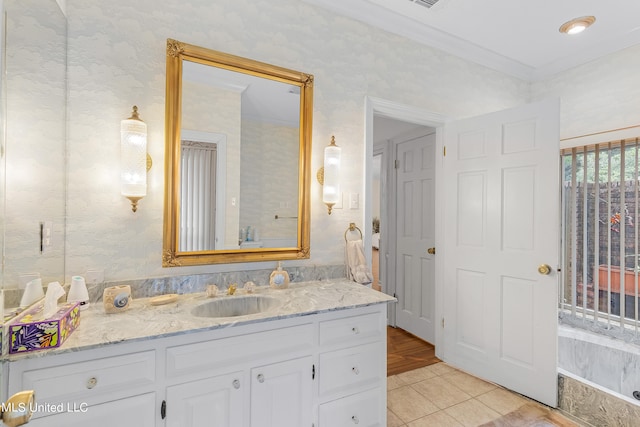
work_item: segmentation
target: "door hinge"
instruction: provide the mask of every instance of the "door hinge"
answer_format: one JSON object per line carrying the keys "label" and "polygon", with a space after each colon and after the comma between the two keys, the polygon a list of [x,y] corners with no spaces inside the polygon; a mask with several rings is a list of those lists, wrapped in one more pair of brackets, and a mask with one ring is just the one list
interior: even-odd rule
{"label": "door hinge", "polygon": [[441,320],[441,325],[443,329],[445,326],[445,321],[444,316]]}
{"label": "door hinge", "polygon": [[313,364],[312,367],[312,380],[316,379],[315,378],[316,371],[315,366],[315,364]]}
{"label": "door hinge", "polygon": [[394,162],[394,167],[395,169],[399,169],[400,165],[400,162],[397,158]]}
{"label": "door hinge", "polygon": [[443,146],[443,156],[447,157],[446,156],[446,146]]}
{"label": "door hinge", "polygon": [[394,291],[393,297],[397,299],[397,296],[395,292]]}
{"label": "door hinge", "polygon": [[166,400],[163,400],[161,406],[161,412],[160,410],[161,415],[161,419],[165,419],[166,417]]}

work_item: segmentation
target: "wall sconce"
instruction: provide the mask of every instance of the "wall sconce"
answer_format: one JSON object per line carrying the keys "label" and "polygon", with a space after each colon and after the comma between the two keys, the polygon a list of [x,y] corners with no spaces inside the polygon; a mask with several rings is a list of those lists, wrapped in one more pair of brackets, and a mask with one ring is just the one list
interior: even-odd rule
{"label": "wall sconce", "polygon": [[322,200],[328,207],[328,213],[330,216],[333,206],[339,201],[340,193],[340,174],[341,148],[336,145],[334,136],[332,136],[330,145],[324,148],[324,166],[319,169],[317,173],[317,179],[323,187]]}
{"label": "wall sconce", "polygon": [[147,172],[151,167],[151,159],[147,153],[147,125],[139,118],[137,106],[133,106],[132,116],[127,119],[121,121],[121,194],[131,200],[132,212],[137,212],[137,205],[139,200],[146,196],[147,182]]}

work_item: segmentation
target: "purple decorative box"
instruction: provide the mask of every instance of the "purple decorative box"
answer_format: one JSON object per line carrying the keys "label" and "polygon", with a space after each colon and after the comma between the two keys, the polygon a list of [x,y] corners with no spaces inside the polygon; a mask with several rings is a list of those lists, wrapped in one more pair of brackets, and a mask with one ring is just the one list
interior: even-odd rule
{"label": "purple decorative box", "polygon": [[41,320],[32,320],[35,315],[43,310],[43,303],[39,303],[24,312],[18,317],[8,326],[9,350],[10,354],[22,353],[58,347],[62,345],[74,330],[79,326],[80,320],[80,315],[79,302],[65,304],[59,307],[58,311],[50,318]]}

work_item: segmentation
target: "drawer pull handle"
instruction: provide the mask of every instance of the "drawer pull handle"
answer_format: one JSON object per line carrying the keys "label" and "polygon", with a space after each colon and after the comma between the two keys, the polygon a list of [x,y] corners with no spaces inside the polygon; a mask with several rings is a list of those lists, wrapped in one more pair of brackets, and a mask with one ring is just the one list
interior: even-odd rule
{"label": "drawer pull handle", "polygon": [[359,424],[359,419],[358,417],[354,415],[355,416],[351,416],[353,417],[351,418],[354,424]]}
{"label": "drawer pull handle", "polygon": [[264,375],[262,374],[258,374],[257,378],[258,382],[263,383],[264,383],[265,379],[264,380]]}
{"label": "drawer pull handle", "polygon": [[359,375],[360,371],[359,371],[358,367],[354,367],[353,366],[352,371],[355,375]]}
{"label": "drawer pull handle", "polygon": [[93,389],[97,384],[97,378],[95,377],[91,377],[87,382],[87,383],[86,387],[89,389]]}
{"label": "drawer pull handle", "polygon": [[359,328],[355,327],[353,327],[352,330],[353,333],[358,334],[360,333]]}
{"label": "drawer pull handle", "polygon": [[235,389],[239,389],[240,387],[240,381],[237,379],[235,379],[232,383],[232,384]]}

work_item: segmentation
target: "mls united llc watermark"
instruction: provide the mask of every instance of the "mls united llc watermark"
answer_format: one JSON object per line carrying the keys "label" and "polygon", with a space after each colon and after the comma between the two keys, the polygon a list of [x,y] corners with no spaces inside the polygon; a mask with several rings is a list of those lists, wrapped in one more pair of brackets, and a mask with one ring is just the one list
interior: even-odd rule
{"label": "mls united llc watermark", "polygon": [[0,409],[2,413],[9,412],[23,412],[25,413],[29,411],[33,413],[46,413],[51,414],[67,412],[74,413],[83,413],[88,411],[89,407],[87,403],[69,402],[56,404],[46,403],[18,403],[2,402],[0,405]]}

